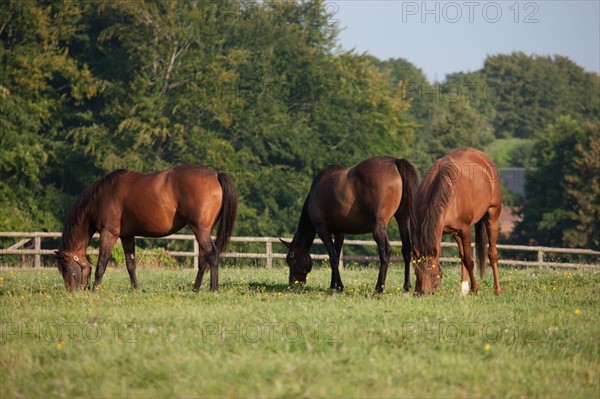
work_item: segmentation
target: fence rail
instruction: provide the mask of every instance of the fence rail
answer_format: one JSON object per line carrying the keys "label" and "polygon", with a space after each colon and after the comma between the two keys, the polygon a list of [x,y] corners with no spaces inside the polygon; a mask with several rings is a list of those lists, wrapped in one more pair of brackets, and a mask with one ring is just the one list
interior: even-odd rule
{"label": "fence rail", "polygon": [[[505,265],[528,267],[552,267],[563,268],[586,267],[600,267],[600,252],[588,249],[558,248],[538,246],[504,245],[498,244],[498,250],[504,250],[536,253],[536,260],[532,261],[522,260],[500,259],[498,264]],[[16,238],[21,240],[7,248],[0,248],[0,256],[9,255],[34,256],[33,267],[42,267],[42,256],[54,255],[54,249],[42,249],[42,239],[47,238],[61,238],[61,232],[0,232],[0,238]],[[221,256],[229,258],[265,259],[266,268],[272,267],[274,259],[284,259],[286,254],[273,251],[273,243],[279,243],[279,238],[273,237],[232,237],[232,243],[263,243],[265,247],[265,252],[226,252]],[[176,257],[192,257],[194,261],[194,267],[198,267],[199,247],[193,235],[175,234],[166,237],[156,238],[145,238],[156,240],[182,240],[193,241],[193,251],[167,251],[168,255]],[[592,263],[571,263],[546,261],[546,254],[563,254],[592,256],[597,259]],[[343,255],[341,267],[345,261],[369,262],[378,261],[378,256],[351,256]],[[343,246],[377,246],[373,240],[346,240]],[[459,262],[459,257],[443,257],[439,260],[445,262]],[[392,247],[397,249],[402,246],[401,241],[391,241]],[[320,254],[314,254],[313,259],[327,259],[328,255]],[[442,242],[442,247],[456,247],[456,243]],[[97,255],[99,250],[88,250],[88,254]],[[391,261],[400,261],[402,257],[392,256]],[[23,246],[33,244],[33,248],[28,249]],[[315,240],[315,244],[322,245],[321,240]],[[99,238],[98,233],[93,238]]]}

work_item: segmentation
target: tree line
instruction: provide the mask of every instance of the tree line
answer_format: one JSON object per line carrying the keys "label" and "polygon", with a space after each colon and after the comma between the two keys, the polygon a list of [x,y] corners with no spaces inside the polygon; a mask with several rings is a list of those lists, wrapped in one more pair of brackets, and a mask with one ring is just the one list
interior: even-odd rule
{"label": "tree line", "polygon": [[202,163],[232,174],[241,198],[236,235],[291,235],[313,176],[330,163],[350,165],[367,157],[386,154],[411,160],[423,174],[437,158],[454,147],[471,146],[487,151],[499,166],[527,167],[526,200],[507,193],[506,200],[521,211],[523,219],[511,239],[519,243],[534,239],[535,243],[600,248],[600,187],[600,86],[598,74],[588,72],[565,57],[532,56],[519,53],[489,56],[480,71],[452,74],[442,83],[430,83],[420,69],[403,59],[382,60],[340,48],[336,40],[339,29],[323,2],[198,1],[130,0],[29,1],[7,0],[0,11],[0,170],[1,230],[60,230],[67,208],[90,182],[119,167],[148,172],[184,163]]}

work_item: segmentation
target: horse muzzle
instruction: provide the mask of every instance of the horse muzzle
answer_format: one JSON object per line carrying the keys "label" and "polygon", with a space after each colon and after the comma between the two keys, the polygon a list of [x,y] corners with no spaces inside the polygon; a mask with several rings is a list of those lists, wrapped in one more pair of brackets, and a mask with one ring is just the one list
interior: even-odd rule
{"label": "horse muzzle", "polygon": [[289,279],[289,285],[290,287],[297,286],[302,286],[306,284],[306,278],[301,278],[299,279],[291,277]]}

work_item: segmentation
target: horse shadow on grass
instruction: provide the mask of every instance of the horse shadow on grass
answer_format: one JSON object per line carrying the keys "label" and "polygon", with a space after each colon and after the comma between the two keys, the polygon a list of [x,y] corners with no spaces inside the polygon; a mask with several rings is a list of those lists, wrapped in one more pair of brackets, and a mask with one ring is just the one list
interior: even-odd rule
{"label": "horse shadow on grass", "polygon": [[246,285],[250,291],[259,292],[275,293],[282,292],[293,294],[300,294],[318,292],[326,293],[329,292],[335,292],[327,288],[314,285],[290,286],[284,283],[271,283],[255,282],[251,282]]}
{"label": "horse shadow on grass", "polygon": [[[224,281],[219,283],[219,293],[226,293],[229,291],[242,291],[257,293],[270,293],[275,294],[280,293],[295,294],[299,295],[311,293],[317,293],[333,295],[346,293],[332,289],[324,285],[313,284],[297,286],[291,286],[283,282],[261,281],[240,282],[238,281]],[[173,284],[173,291],[187,292],[192,290],[194,284],[182,283],[178,283]],[[209,287],[203,284],[199,292],[208,291]]]}
{"label": "horse shadow on grass", "polygon": [[[292,294],[317,293],[335,293],[336,291],[324,286],[314,285],[290,286],[284,282],[262,281],[255,281],[245,282],[225,280],[219,283],[219,292],[225,293],[229,291],[242,291],[260,293],[285,293]],[[192,292],[193,284],[181,281],[180,282],[172,281],[160,290],[169,288],[175,292]],[[199,292],[209,291],[209,286],[203,282]],[[150,289],[146,290],[143,286],[140,288],[141,292],[153,291]]]}

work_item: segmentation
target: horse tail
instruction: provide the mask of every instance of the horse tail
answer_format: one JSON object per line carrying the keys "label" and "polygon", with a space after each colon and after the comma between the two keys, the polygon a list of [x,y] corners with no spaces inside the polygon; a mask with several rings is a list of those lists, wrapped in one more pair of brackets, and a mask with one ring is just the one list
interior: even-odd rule
{"label": "horse tail", "polygon": [[419,184],[419,179],[417,171],[411,163],[404,159],[396,159],[395,163],[402,179],[403,190],[402,197],[399,209],[403,213],[407,212],[410,217],[412,227],[413,216],[412,213],[413,203]]}
{"label": "horse tail", "polygon": [[220,220],[215,244],[220,255],[226,248],[232,235],[237,213],[238,202],[237,193],[233,182],[230,176],[224,173],[218,172],[218,180],[222,188],[222,202],[221,211],[219,216]]}
{"label": "horse tail", "polygon": [[475,240],[476,260],[480,275],[480,278],[484,278],[486,266],[487,262],[489,238],[486,225],[487,213],[484,217],[475,224]]}

